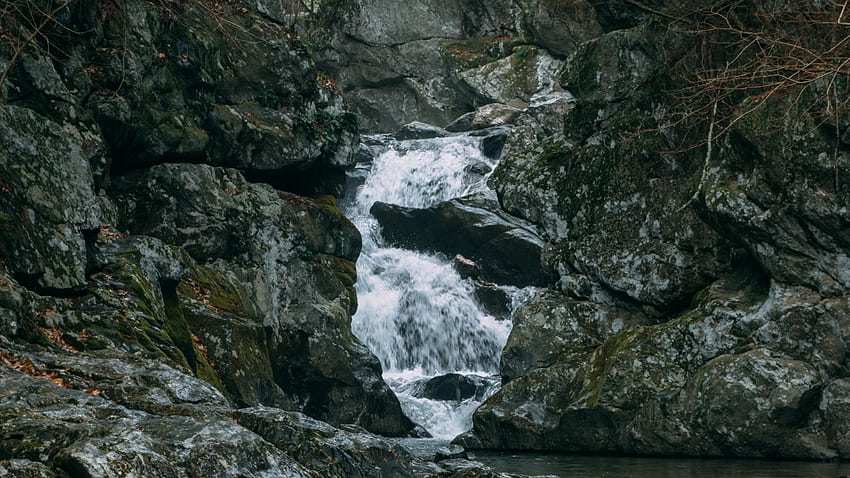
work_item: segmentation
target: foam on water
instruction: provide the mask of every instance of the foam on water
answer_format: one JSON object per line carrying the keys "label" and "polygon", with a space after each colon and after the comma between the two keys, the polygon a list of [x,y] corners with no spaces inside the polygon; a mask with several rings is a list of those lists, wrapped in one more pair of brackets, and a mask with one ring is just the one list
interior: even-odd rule
{"label": "foam on water", "polygon": [[363,235],[363,249],[357,265],[358,311],[352,321],[352,330],[381,360],[386,381],[396,392],[408,416],[431,432],[435,437],[449,439],[470,428],[472,411],[481,403],[481,397],[456,402],[414,397],[413,391],[419,383],[442,374],[462,372],[488,377],[490,385],[485,397],[497,390],[499,355],[510,331],[510,321],[500,321],[486,313],[474,298],[473,285],[460,277],[446,258],[387,246],[381,235],[379,225],[369,213],[370,207],[377,201],[412,207],[427,207],[442,201],[486,190],[486,178],[469,171],[483,164],[490,169],[496,165],[480,153],[480,138],[454,137],[437,139],[394,142],[374,160],[365,181],[343,208]]}

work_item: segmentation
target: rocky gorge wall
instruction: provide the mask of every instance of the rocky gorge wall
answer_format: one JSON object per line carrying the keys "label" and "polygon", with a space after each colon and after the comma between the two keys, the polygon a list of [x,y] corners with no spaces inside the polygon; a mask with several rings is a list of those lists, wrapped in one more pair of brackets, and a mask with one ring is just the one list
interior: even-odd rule
{"label": "rocky gorge wall", "polygon": [[[771,66],[797,80],[768,87],[758,65],[777,60],[766,46],[751,58],[740,42],[752,29],[780,36],[785,43],[819,49],[825,32],[807,36],[806,21],[835,26],[835,10],[749,1],[736,11],[716,2],[704,11],[696,4],[621,2],[491,2],[485,7],[457,3],[454,8],[482,12],[476,21],[455,24],[464,14],[432,21],[376,1],[359,1],[343,13],[329,52],[318,52],[365,118],[366,129],[387,130],[413,118],[445,126],[460,109],[479,108],[446,127],[451,132],[511,123],[504,156],[493,177],[502,209],[541,227],[546,244],[541,258],[557,279],[513,315],[514,328],[500,360],[504,387],[476,411],[473,430],[456,441],[468,447],[662,455],[733,456],[823,459],[847,458],[847,345],[850,316],[848,181],[846,110],[838,98],[846,97],[846,71],[824,64],[821,76],[783,64]],[[472,241],[479,235],[477,219],[459,224],[458,203],[449,202],[424,210],[375,207],[386,233],[401,245],[448,254],[479,251],[482,271],[499,261],[483,254],[483,243],[448,245],[440,238],[416,233],[410,221],[422,226],[442,214],[458,229],[454,234]],[[725,77],[742,57],[749,61],[739,73],[751,83]],[[715,83],[699,83],[699,75],[718,75]],[[840,41],[825,47],[847,53]],[[380,78],[366,79],[366,72],[380,72]]]}
{"label": "rocky gorge wall", "polygon": [[[500,360],[504,387],[476,412],[472,431],[458,440],[468,447],[677,455],[756,456],[821,459],[849,457],[846,346],[850,329],[850,230],[846,122],[817,115],[825,95],[792,89],[760,103],[742,93],[734,105],[745,114],[712,144],[714,153],[705,160],[706,123],[666,126],[665,119],[680,112],[676,91],[695,45],[689,32],[671,29],[660,7],[642,8],[633,3],[568,1],[412,2],[409,10],[378,0],[328,2],[327,25],[307,41],[289,31],[281,2],[74,1],[41,27],[10,10],[0,17],[0,59],[15,59],[0,74],[0,475],[18,476],[470,476],[462,463],[425,463],[373,434],[404,435],[415,429],[382,379],[379,362],[350,332],[360,235],[335,205],[345,168],[353,164],[357,130],[389,131],[413,119],[431,122],[455,131],[513,124],[494,182],[502,209],[537,226],[543,238],[522,238],[523,250],[544,246],[520,280],[550,285],[513,315],[514,329]],[[473,197],[415,214],[499,226],[498,234],[512,234],[503,211],[487,213]],[[491,272],[499,259],[483,244],[463,244]],[[450,244],[412,246],[454,254]],[[56,3],[31,0],[37,11],[50,12]]]}
{"label": "rocky gorge wall", "polygon": [[382,378],[378,360],[351,332],[350,317],[357,307],[354,263],[362,246],[359,232],[337,208],[335,198],[357,145],[357,120],[328,79],[316,70],[305,43],[284,24],[262,15],[262,7],[227,2],[89,1],[54,2],[4,3],[0,23],[0,340],[0,476],[68,477],[176,476],[451,476],[452,466],[424,462],[370,432],[393,436],[409,435],[415,428]]}

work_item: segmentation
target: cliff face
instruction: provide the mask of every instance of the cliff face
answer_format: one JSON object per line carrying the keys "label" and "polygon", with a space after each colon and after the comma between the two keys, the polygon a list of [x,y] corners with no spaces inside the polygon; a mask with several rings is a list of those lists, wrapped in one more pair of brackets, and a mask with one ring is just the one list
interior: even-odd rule
{"label": "cliff face", "polygon": [[[333,196],[354,153],[357,121],[331,83],[316,71],[304,44],[285,27],[243,6],[224,2],[75,1],[42,17],[60,4],[34,1],[2,7],[0,53],[0,239],[0,461],[3,474],[35,476],[123,476],[130,470],[140,476],[339,476],[378,466],[399,467],[398,476],[410,476],[411,459],[402,451],[361,433],[408,434],[414,426],[382,379],[379,361],[351,334],[350,316],[356,309],[354,262],[360,251],[360,234],[337,208]],[[306,436],[275,445],[280,427]],[[299,413],[331,423],[363,426],[346,433]],[[316,447],[302,456],[286,447]],[[252,410],[233,417],[237,407],[264,407]]]}
{"label": "cliff face", "polygon": [[[504,211],[542,226],[547,244],[542,258],[559,279],[513,315],[514,329],[502,356],[503,389],[477,411],[472,432],[459,441],[473,447],[619,453],[817,458],[848,457],[846,402],[841,396],[847,378],[846,347],[850,305],[847,131],[847,70],[842,62],[848,52],[838,18],[840,8],[796,3],[749,2],[736,8],[715,4],[555,1],[491,2],[485,7],[453,2],[461,12],[440,20],[374,2],[356,1],[341,13],[337,32],[320,58],[337,77],[372,130],[391,129],[412,118],[445,124],[454,112],[490,103],[446,127],[457,132],[508,122],[515,124],[493,179]],[[400,244],[452,254],[471,250],[468,244],[447,245],[418,233],[413,241],[398,237],[397,218],[429,218],[447,203],[428,211],[378,209],[389,235]],[[474,238],[472,227],[457,235]]]}
{"label": "cliff face", "polygon": [[[505,387],[476,412],[473,432],[461,441],[471,446],[649,454],[821,458],[848,457],[846,402],[839,391],[847,387],[847,326],[850,322],[848,180],[845,109],[823,93],[845,95],[846,72],[835,70],[827,77],[796,82],[764,92],[757,68],[747,72],[751,83],[736,83],[726,77],[704,85],[695,84],[694,71],[730,71],[744,52],[703,43],[695,28],[658,17],[613,30],[578,46],[559,73],[559,84],[575,97],[557,107],[553,102],[521,115],[494,179],[504,209],[543,226],[551,247],[544,255],[561,277],[554,286],[522,307],[514,317],[515,327],[501,360]],[[752,10],[766,9],[764,18],[781,18],[790,11],[754,3]],[[721,113],[709,103],[694,93],[715,95]],[[733,17],[756,28],[758,20],[743,15]],[[819,37],[798,37],[816,47]],[[722,39],[740,39],[738,31]]]}

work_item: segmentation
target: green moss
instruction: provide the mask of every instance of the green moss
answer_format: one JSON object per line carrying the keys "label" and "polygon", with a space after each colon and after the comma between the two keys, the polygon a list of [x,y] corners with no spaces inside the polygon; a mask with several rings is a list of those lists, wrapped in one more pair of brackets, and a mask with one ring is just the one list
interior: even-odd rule
{"label": "green moss", "polygon": [[590,356],[589,367],[585,375],[583,388],[578,392],[576,405],[581,406],[594,407],[598,405],[601,393],[607,377],[621,353],[630,347],[638,334],[638,330],[629,330],[610,337]]}
{"label": "green moss", "polygon": [[568,157],[569,151],[562,140],[551,140],[543,144],[543,149],[540,158],[544,163],[557,163],[565,161]]}
{"label": "green moss", "polygon": [[335,276],[340,279],[340,280],[345,287],[352,286],[356,283],[357,277],[356,266],[354,262],[349,260],[334,256],[332,259],[333,261],[333,268]]}
{"label": "green moss", "polygon": [[197,266],[191,270],[189,277],[191,282],[181,281],[176,288],[179,296],[201,301],[206,305],[225,311],[240,312],[245,310],[241,297],[238,292],[229,281],[219,272],[205,267]]}
{"label": "green moss", "polygon": [[196,364],[195,373],[196,377],[210,384],[224,394],[229,395],[227,390],[218,374],[214,368],[209,362],[207,358],[201,350],[199,349],[197,344],[194,344],[194,352],[196,359]]}

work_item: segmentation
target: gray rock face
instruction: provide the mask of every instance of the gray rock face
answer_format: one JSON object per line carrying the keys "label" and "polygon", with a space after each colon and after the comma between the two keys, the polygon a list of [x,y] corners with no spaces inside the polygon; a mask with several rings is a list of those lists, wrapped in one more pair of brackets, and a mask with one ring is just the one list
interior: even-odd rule
{"label": "gray rock face", "polygon": [[[589,2],[582,0],[558,0],[554,1],[524,1],[524,32],[536,44],[545,48],[554,55],[565,56],[572,54],[579,45],[602,34],[602,29],[597,20],[597,2]],[[604,2],[608,4],[613,2]]]}
{"label": "gray rock face", "polygon": [[[90,392],[66,389],[39,378],[34,378],[2,366],[0,372],[4,395],[0,402],[0,409],[6,418],[3,429],[2,452],[4,456],[13,456],[54,465],[59,470],[74,474],[108,477],[126,476],[127,472],[143,474],[147,476],[259,476],[270,474],[281,476],[310,477],[310,473],[285,453],[235,423],[225,415],[210,414],[202,417],[193,418],[177,415],[154,415],[116,405]],[[183,377],[183,383],[191,382],[192,377]]]}
{"label": "gray rock face", "polygon": [[502,212],[495,201],[473,196],[444,202],[425,209],[408,208],[379,202],[372,206],[371,212],[379,221],[384,235],[389,241],[406,247],[443,253],[450,256],[461,254],[475,260],[480,266],[482,279],[509,285],[546,285],[552,277],[540,261],[543,243],[529,225]]}
{"label": "gray rock face", "polygon": [[519,117],[521,110],[501,103],[492,103],[479,108],[458,118],[446,127],[446,131],[457,132],[461,132],[511,124]]}
{"label": "gray rock face", "polygon": [[458,75],[478,96],[489,102],[524,105],[529,103],[533,95],[541,93],[548,93],[557,88],[556,76],[562,65],[560,61],[552,57],[543,50],[532,46],[523,45],[514,48],[511,55],[476,68],[465,70]]}
{"label": "gray rock face", "polygon": [[[749,99],[738,106],[743,114],[730,135],[717,142],[707,166],[704,147],[689,153],[668,154],[693,132],[684,125],[662,128],[658,133],[623,135],[626,131],[651,130],[678,107],[667,86],[677,73],[658,61],[661,49],[674,56],[689,48],[687,40],[646,22],[626,30],[616,30],[581,44],[566,60],[560,83],[571,95],[553,95],[521,113],[494,178],[500,201],[507,211],[541,226],[549,243],[543,256],[560,274],[557,286],[533,298],[513,315],[515,324],[502,357],[503,389],[484,403],[475,414],[473,430],[458,441],[469,447],[673,455],[827,458],[847,458],[845,405],[839,397],[844,385],[850,290],[846,281],[848,238],[847,191],[834,179],[848,177],[846,157],[832,155],[836,139],[817,127],[808,109],[818,100],[805,95],[777,96],[756,108]],[[605,29],[620,8],[612,3]]]}
{"label": "gray rock face", "polygon": [[598,35],[601,31],[595,21],[595,10],[584,2],[550,2],[501,0],[496,2],[431,0],[412,3],[401,9],[386,0],[357,0],[328,14],[329,20],[315,35],[313,41],[320,46],[317,52],[321,69],[333,77],[356,111],[365,117],[361,127],[368,131],[393,131],[414,120],[442,126],[483,104],[495,102],[527,104],[531,95],[554,86],[552,80],[561,63],[548,52],[560,56],[570,53],[580,42]]}
{"label": "gray rock face", "polygon": [[[380,378],[380,367],[375,357],[350,333],[350,314],[356,309],[353,264],[360,250],[360,237],[355,227],[336,208],[334,202],[319,203],[275,190],[267,186],[248,183],[237,171],[195,165],[166,164],[114,179],[114,198],[122,217],[128,218],[121,226],[136,234],[151,235],[184,249],[232,285],[233,290],[222,294],[234,312],[241,310],[254,313],[246,318],[255,324],[234,327],[188,302],[189,322],[207,323],[207,342],[219,341],[228,335],[242,337],[248,345],[253,334],[263,338],[257,342],[268,348],[268,363],[275,381],[306,413],[334,423],[359,423],[368,428],[390,434],[403,434],[413,426],[401,413],[398,402]],[[213,288],[216,283],[200,275],[188,287]],[[240,367],[235,372],[248,373],[249,369]],[[224,359],[232,365],[237,366],[233,359]],[[223,335],[219,327],[231,332]],[[238,304],[250,304],[245,310]]]}
{"label": "gray rock face", "polygon": [[28,109],[12,106],[0,106],[0,208],[0,257],[6,257],[12,273],[36,286],[53,289],[72,289],[81,287],[85,283],[86,261],[86,234],[101,228],[101,211],[95,199],[92,171],[89,163],[100,147],[97,141],[84,137],[85,133],[70,126],[66,128]]}
{"label": "gray rock face", "polygon": [[257,407],[235,411],[233,417],[243,426],[255,432],[269,442],[287,451],[298,461],[327,478],[369,477],[376,478],[413,478],[412,466],[413,458],[406,449],[398,445],[393,445],[378,437],[364,433],[360,430],[345,430],[332,427],[325,423],[294,412],[282,412],[276,409]]}
{"label": "gray rock face", "polygon": [[[117,9],[94,2],[74,3],[38,34],[27,30],[26,19],[13,13],[0,15],[0,30],[34,38],[10,65],[12,42],[0,42],[4,80],[0,88],[0,392],[0,476],[305,476],[323,476],[316,462],[301,464],[284,450],[234,422],[231,415],[237,407],[262,405],[300,411],[336,424],[357,424],[346,440],[373,431],[402,436],[414,428],[381,378],[379,361],[350,333],[350,315],[356,310],[355,267],[361,237],[330,196],[302,197],[293,193],[332,191],[344,168],[352,165],[357,121],[328,80],[319,76],[304,46],[282,26],[235,5],[174,4],[166,7],[143,0],[130,0]],[[381,459],[366,455],[348,470],[366,476]],[[245,176],[274,185],[251,184]],[[399,454],[400,466],[409,466],[408,458]]]}

